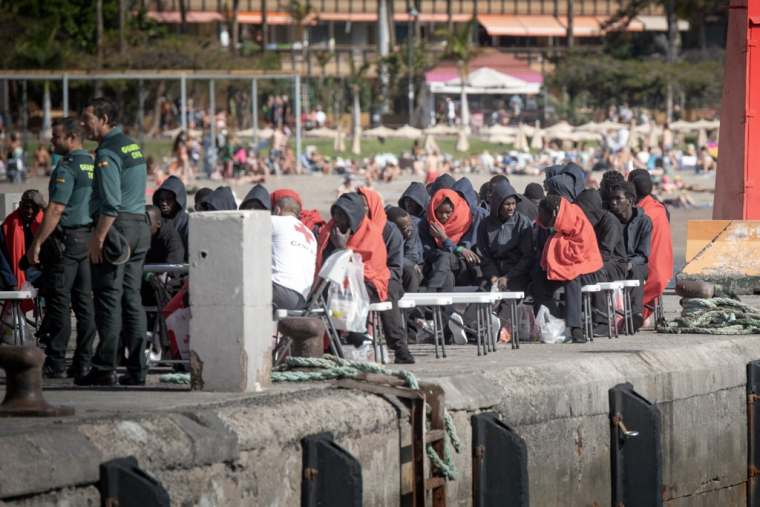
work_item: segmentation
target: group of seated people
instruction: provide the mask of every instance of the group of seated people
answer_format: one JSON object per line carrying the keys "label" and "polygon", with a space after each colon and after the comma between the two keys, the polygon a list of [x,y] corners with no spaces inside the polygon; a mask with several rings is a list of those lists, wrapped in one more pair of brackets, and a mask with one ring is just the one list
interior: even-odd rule
{"label": "group of seated people", "polygon": [[[584,188],[584,174],[580,167],[573,163],[546,168],[544,185],[530,184],[523,195],[515,190],[505,175],[498,175],[476,192],[467,177],[457,181],[446,173],[426,186],[415,181],[405,190],[397,206],[385,205],[377,192],[364,188],[341,194],[331,208],[331,221],[306,222],[300,198],[292,191],[267,192],[259,185],[245,198],[254,200],[249,209],[269,209],[273,215],[273,304],[276,309],[302,309],[315,277],[325,260],[336,251],[349,248],[363,257],[365,282],[371,302],[392,301],[394,310],[380,313],[388,345],[395,353],[396,363],[413,363],[414,359],[408,351],[403,315],[396,302],[407,292],[504,291],[522,291],[535,310],[545,305],[553,316],[564,319],[574,343],[584,343],[581,290],[584,285],[624,280],[639,280],[639,286],[630,289],[634,330],[639,331],[672,276],[673,261],[668,212],[652,193],[653,184],[647,170],[632,171],[627,179],[616,170],[605,173],[599,190]],[[610,331],[606,313],[606,298],[598,292],[593,301],[594,336],[607,336]],[[361,343],[361,337],[345,336],[348,343]],[[445,320],[454,316],[453,309],[445,309]],[[447,328],[446,339],[456,339]],[[505,310],[503,320],[510,320]]]}

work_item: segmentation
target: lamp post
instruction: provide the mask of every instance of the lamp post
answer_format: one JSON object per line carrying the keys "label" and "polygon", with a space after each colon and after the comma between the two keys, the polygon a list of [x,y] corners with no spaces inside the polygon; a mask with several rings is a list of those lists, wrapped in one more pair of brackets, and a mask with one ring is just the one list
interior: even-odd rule
{"label": "lamp post", "polygon": [[408,33],[407,37],[408,49],[408,99],[409,115],[408,124],[413,127],[414,105],[414,87],[413,82],[414,76],[413,70],[414,47],[413,49],[414,39],[414,23],[419,15],[419,13],[414,6],[411,5],[410,0],[407,0],[408,24]]}

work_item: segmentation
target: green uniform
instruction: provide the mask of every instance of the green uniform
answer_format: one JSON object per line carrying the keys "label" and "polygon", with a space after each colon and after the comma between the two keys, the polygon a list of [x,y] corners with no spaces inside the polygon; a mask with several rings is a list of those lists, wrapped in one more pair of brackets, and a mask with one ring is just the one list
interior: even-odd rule
{"label": "green uniform", "polygon": [[[47,356],[46,362],[55,370],[63,370],[65,366],[65,356],[71,333],[69,306],[73,307],[77,321],[77,335],[73,366],[78,369],[89,367],[92,356],[92,348],[96,334],[93,305],[91,294],[91,276],[90,265],[87,255],[87,246],[91,236],[91,218],[88,212],[91,193],[94,163],[91,157],[83,150],[75,150],[62,157],[50,176],[49,189],[50,202],[65,206],[59,225],[47,241],[42,252],[43,284],[47,310],[41,331],[47,344],[45,351]],[[55,244],[64,245],[64,249],[56,248]]]}
{"label": "green uniform", "polygon": [[119,128],[113,128],[101,141],[96,151],[93,188],[89,209],[91,216],[96,220],[100,215],[116,217],[113,227],[125,237],[130,248],[130,258],[125,264],[113,265],[104,260],[101,264],[92,264],[92,285],[97,326],[100,341],[92,361],[92,368],[99,373],[113,372],[117,365],[118,345],[120,333],[129,353],[128,368],[131,375],[144,380],[147,369],[144,351],[146,342],[147,325],[145,312],[142,306],[140,292],[144,259],[150,245],[150,234],[145,219],[145,196],[147,181],[147,171],[145,161],[139,145],[124,135]]}

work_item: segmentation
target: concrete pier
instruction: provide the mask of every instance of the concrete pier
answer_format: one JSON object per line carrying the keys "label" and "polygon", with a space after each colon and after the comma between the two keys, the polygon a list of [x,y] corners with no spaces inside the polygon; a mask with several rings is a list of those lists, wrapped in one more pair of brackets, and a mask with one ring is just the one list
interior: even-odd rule
{"label": "concrete pier", "polygon": [[[431,346],[412,347],[419,363],[406,367],[421,379],[441,385],[465,450],[454,456],[460,478],[447,484],[449,505],[472,505],[471,415],[494,410],[526,441],[531,505],[609,505],[611,492],[608,389],[622,382],[629,382],[662,412],[663,499],[669,507],[746,504],[747,458],[747,426],[746,363],[760,358],[758,336],[658,335],[648,332],[615,340],[601,339],[585,345],[549,345],[526,343],[517,351],[501,345],[497,353],[478,358],[472,346],[450,346],[448,359],[435,360]],[[96,487],[98,464],[113,458],[131,455],[169,491],[173,505],[299,505],[302,476],[300,439],[326,430],[361,463],[365,506],[398,505],[403,486],[400,464],[403,446],[408,445],[408,411],[392,399],[352,390],[338,389],[329,383],[275,385],[259,393],[216,393],[169,390],[163,385],[137,390],[118,388],[83,390],[59,386],[44,393],[51,404],[76,406],[77,417],[50,421],[22,419],[0,421],[0,505],[82,505],[100,502]],[[667,318],[673,318],[677,297],[666,297]],[[757,307],[759,298],[746,300]]]}

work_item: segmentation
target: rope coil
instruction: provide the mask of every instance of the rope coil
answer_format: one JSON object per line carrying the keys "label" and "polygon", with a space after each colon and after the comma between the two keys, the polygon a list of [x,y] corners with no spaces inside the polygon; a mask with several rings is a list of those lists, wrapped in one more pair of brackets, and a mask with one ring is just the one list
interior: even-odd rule
{"label": "rope coil", "polygon": [[760,310],[736,300],[725,298],[704,299],[700,298],[685,298],[680,302],[683,308],[682,316],[672,320],[659,328],[658,332],[676,334],[746,335],[760,333]]}
{"label": "rope coil", "polygon": [[[271,374],[272,382],[302,382],[331,380],[341,378],[352,378],[362,373],[371,373],[395,377],[404,380],[410,388],[415,390],[419,389],[419,383],[416,377],[409,371],[397,371],[388,369],[373,363],[352,361],[329,355],[322,359],[295,357],[287,357],[285,367]],[[443,476],[450,480],[457,480],[457,472],[451,451],[452,446],[458,454],[462,449],[462,444],[457,434],[453,419],[444,407],[445,432],[446,436],[444,443],[444,459],[442,460],[431,444],[427,444],[426,451],[431,463],[440,470]],[[301,372],[286,369],[295,367],[319,369],[317,371]]]}

